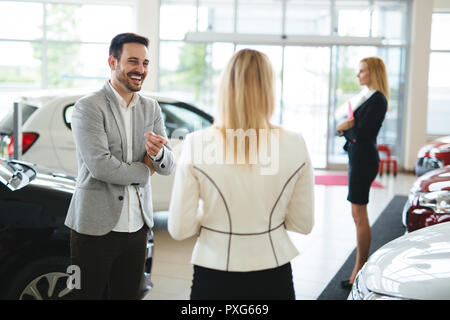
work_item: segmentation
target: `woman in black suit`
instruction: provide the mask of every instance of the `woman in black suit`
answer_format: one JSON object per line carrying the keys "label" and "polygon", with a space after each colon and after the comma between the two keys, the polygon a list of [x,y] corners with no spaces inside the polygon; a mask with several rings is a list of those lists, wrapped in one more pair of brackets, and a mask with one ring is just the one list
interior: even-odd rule
{"label": "woman in black suit", "polygon": [[360,85],[365,85],[369,90],[365,97],[367,99],[354,111],[354,116],[338,124],[337,129],[338,133],[344,136],[347,140],[344,149],[348,152],[349,162],[348,176],[349,188],[347,200],[351,202],[352,214],[356,226],[357,236],[357,251],[355,264],[350,278],[341,282],[343,288],[350,288],[357,274],[368,258],[371,236],[371,232],[368,217],[367,209],[370,187],[378,172],[379,164],[379,156],[377,146],[377,136],[388,109],[389,89],[385,64],[379,57],[370,57],[361,60],[358,76]]}

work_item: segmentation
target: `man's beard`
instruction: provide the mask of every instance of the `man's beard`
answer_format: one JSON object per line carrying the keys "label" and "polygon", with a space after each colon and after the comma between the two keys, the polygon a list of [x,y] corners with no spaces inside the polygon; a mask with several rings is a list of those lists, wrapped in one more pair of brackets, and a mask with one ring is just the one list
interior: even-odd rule
{"label": "man's beard", "polygon": [[[142,84],[145,78],[145,74],[140,74],[136,72],[131,72],[127,74],[126,75],[118,65],[116,71],[117,80],[125,86],[129,91],[133,92],[137,92],[141,90]],[[139,84],[134,84],[130,78],[130,77],[134,76],[132,75],[141,77],[141,80]]]}

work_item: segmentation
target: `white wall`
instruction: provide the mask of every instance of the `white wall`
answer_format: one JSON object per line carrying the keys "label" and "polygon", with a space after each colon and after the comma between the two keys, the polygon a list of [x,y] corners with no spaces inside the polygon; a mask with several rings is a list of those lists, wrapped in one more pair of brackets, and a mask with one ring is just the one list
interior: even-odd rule
{"label": "white wall", "polygon": [[428,78],[431,31],[431,21],[433,9],[433,0],[414,0],[412,3],[412,19],[410,28],[410,41],[408,71],[408,82],[405,110],[406,110],[404,125],[404,166],[406,170],[413,170],[416,161],[417,153],[421,147],[426,143],[427,129]]}
{"label": "white wall", "polygon": [[442,11],[440,10],[450,11],[450,0],[434,0],[434,6],[435,10]]}
{"label": "white wall", "polygon": [[431,28],[431,20],[433,11],[450,11],[450,0],[412,0],[412,20],[410,38],[409,63],[408,66],[408,85],[406,103],[406,110],[404,126],[404,169],[411,171],[414,167],[418,151],[427,141],[428,78],[430,50]]}

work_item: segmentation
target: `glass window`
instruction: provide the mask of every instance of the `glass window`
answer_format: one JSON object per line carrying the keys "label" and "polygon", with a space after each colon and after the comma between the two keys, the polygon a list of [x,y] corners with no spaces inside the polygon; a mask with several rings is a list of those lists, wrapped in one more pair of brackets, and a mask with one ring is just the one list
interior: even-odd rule
{"label": "glass window", "polygon": [[43,3],[33,3],[10,1],[0,1],[0,39],[16,39],[33,40],[42,38],[43,32],[42,24],[43,20]]}
{"label": "glass window", "polygon": [[87,44],[77,43],[52,43],[47,46],[47,82],[48,87],[92,87],[96,88],[107,79],[110,73],[107,63],[108,53],[108,45]]}
{"label": "glass window", "polygon": [[[77,86],[82,86],[92,85],[96,83],[101,83],[101,84],[110,78],[111,71],[108,65],[107,60],[109,56],[109,44],[92,44],[84,43],[80,45],[79,52],[79,63],[76,74],[79,75],[78,79],[80,80]],[[87,81],[84,85],[83,85],[83,81]]]}
{"label": "glass window", "polygon": [[433,50],[450,50],[450,39],[449,35],[450,25],[450,13],[433,13],[432,18],[431,48]]}
{"label": "glass window", "polygon": [[68,44],[63,43],[59,44],[53,44],[48,44],[47,49],[47,85],[50,87],[71,87],[75,84],[73,80],[78,68],[79,60],[80,44],[76,43]]}
{"label": "glass window", "polygon": [[330,8],[331,4],[331,0],[291,0],[286,3],[286,16],[285,33],[289,35],[329,35],[331,32],[331,12]]}
{"label": "glass window", "polygon": [[160,38],[166,40],[183,40],[187,32],[192,32],[196,31],[197,15],[196,0],[162,0],[160,8]]}
{"label": "glass window", "polygon": [[237,32],[246,34],[250,33],[259,34],[282,34],[282,1],[264,0],[238,0],[237,21]]}
{"label": "glass window", "polygon": [[373,6],[372,25],[372,37],[382,37],[386,39],[387,43],[394,44],[402,44],[406,43],[406,38],[407,34],[406,30],[407,26],[407,3],[403,1],[375,1]]}
{"label": "glass window", "polygon": [[431,43],[431,48],[428,84],[428,98],[427,121],[427,133],[433,136],[450,135],[450,129],[449,124],[450,122],[450,114],[449,110],[450,100],[450,79],[449,75],[450,65],[450,41],[448,35],[448,31],[450,27],[450,13],[433,13],[432,18]]}
{"label": "glass window", "polygon": [[378,144],[387,144],[390,148],[394,156],[400,157],[402,151],[399,137],[401,137],[402,133],[403,121],[402,121],[404,97],[405,73],[404,67],[406,59],[406,50],[403,48],[377,48],[377,52],[376,55],[382,58],[386,64],[390,91],[388,111],[378,136]]}
{"label": "glass window", "polygon": [[[53,40],[65,40],[89,42],[105,42],[109,41],[117,34],[133,30],[136,28],[132,25],[133,17],[133,8],[130,6],[112,6],[98,5],[56,4],[47,4],[47,18],[46,22],[47,28],[47,38]],[[99,17],[109,17],[111,18],[101,19],[101,27],[99,27]]]}
{"label": "glass window", "polygon": [[194,101],[202,106],[205,111],[212,112],[214,108],[215,94],[219,85],[220,75],[226,64],[233,53],[234,45],[227,43],[222,43],[204,44],[162,41],[160,45],[160,90],[187,101]]}
{"label": "glass window", "polygon": [[186,100],[195,100],[200,98],[200,97],[206,66],[205,67],[206,44],[198,44],[178,42],[167,42],[165,41],[160,43],[160,90],[179,96]]}
{"label": "glass window", "polygon": [[326,167],[326,152],[329,85],[330,55],[330,48],[326,47],[285,47],[285,66],[283,76],[283,105],[282,124],[288,129],[301,133],[304,137],[313,162],[315,167]]}
{"label": "glass window", "polygon": [[40,42],[24,42],[0,41],[0,87],[5,89],[22,88],[38,88],[41,82],[41,62],[40,58],[42,53],[42,47]]}
{"label": "glass window", "polygon": [[234,0],[199,0],[198,19],[198,31],[213,31],[217,32],[230,33],[234,32]]}
{"label": "glass window", "polygon": [[[134,6],[130,5],[120,5],[49,3],[45,1],[0,1],[0,89],[16,89],[59,87],[96,87],[107,79],[110,72],[107,64],[109,41],[117,34],[123,32],[131,32],[135,31]],[[20,17],[20,26],[14,28],[17,18]],[[6,39],[15,39],[10,41]]]}
{"label": "glass window", "polygon": [[427,133],[431,135],[450,135],[450,79],[449,75],[450,65],[450,52],[432,52],[430,56],[430,62],[428,86],[428,92]]}
{"label": "glass window", "polygon": [[369,1],[364,1],[360,0],[356,1],[342,0],[337,0],[336,3],[336,10],[338,34],[340,36],[358,36],[365,37],[369,36],[370,32],[370,23],[371,19],[370,14],[370,5]]}
{"label": "glass window", "polygon": [[[133,32],[136,28],[134,10],[132,6],[108,5],[83,5],[79,11],[80,13],[80,23],[78,24],[81,41],[86,42],[105,42],[109,43],[114,36],[120,33],[127,32]],[[101,23],[101,27],[99,27],[99,23]]]}
{"label": "glass window", "polygon": [[80,23],[81,17],[80,13],[81,5],[55,4],[46,4],[46,18],[47,38],[51,40],[80,40],[81,36],[78,29],[78,24]]}

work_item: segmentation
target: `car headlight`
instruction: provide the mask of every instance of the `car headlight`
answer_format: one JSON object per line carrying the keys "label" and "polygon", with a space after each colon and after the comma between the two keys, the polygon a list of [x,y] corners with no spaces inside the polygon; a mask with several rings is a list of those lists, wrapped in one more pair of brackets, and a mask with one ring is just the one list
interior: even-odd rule
{"label": "car headlight", "polygon": [[349,299],[354,300],[402,300],[401,298],[384,295],[373,292],[368,289],[364,282],[363,278],[361,274],[363,269],[361,269],[357,275],[354,282],[349,298]]}
{"label": "car headlight", "polygon": [[443,166],[443,162],[439,159],[433,158],[429,158],[425,157],[427,158],[423,158],[422,166],[425,168],[429,169],[433,169],[442,168]]}
{"label": "car headlight", "polygon": [[420,195],[419,200],[419,205],[428,208],[432,209],[435,213],[442,214],[450,214],[450,191],[435,191],[434,192],[424,193]]}
{"label": "car headlight", "polygon": [[359,271],[354,281],[350,295],[353,301],[354,300],[365,300],[365,297],[369,295],[370,293],[363,280],[361,275],[361,271]]}
{"label": "car headlight", "polygon": [[407,227],[408,219],[408,212],[411,207],[413,204],[414,199],[415,199],[418,192],[411,190],[411,191],[408,196],[408,200],[405,202],[402,213],[402,222],[405,227]]}

